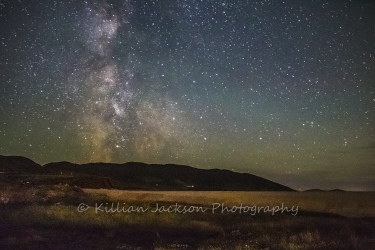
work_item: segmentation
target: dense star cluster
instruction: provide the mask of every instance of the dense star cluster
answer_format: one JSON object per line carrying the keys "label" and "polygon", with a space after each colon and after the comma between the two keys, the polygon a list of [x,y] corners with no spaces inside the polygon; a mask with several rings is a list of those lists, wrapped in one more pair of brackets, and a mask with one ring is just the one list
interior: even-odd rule
{"label": "dense star cluster", "polygon": [[371,1],[250,1],[228,0],[209,1],[187,0],[169,1],[165,0],[141,1],[136,0],[38,1],[13,0],[0,2],[1,39],[0,50],[0,155],[23,155],[41,163],[66,160],[79,163],[90,162],[117,162],[140,161],[150,163],[169,163],[184,164],[202,168],[223,168],[256,174],[295,188],[340,188],[354,190],[374,190],[375,176],[375,49],[375,3]]}

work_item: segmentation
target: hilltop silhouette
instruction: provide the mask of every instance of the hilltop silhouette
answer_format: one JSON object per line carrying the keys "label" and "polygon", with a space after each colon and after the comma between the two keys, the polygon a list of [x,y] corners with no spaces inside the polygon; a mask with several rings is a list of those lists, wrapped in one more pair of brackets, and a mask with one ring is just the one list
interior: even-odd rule
{"label": "hilltop silhouette", "polygon": [[54,184],[63,183],[80,186],[84,188],[113,188],[139,190],[189,190],[222,191],[295,191],[288,187],[254,175],[246,173],[239,173],[228,170],[220,169],[200,169],[183,165],[165,164],[167,165],[155,164],[148,164],[137,162],[130,162],[122,164],[101,163],[76,164],[68,162],[59,162],[49,163],[42,166],[27,158],[16,156],[0,156],[0,171],[5,176],[11,176],[13,180],[20,182],[30,184]]}

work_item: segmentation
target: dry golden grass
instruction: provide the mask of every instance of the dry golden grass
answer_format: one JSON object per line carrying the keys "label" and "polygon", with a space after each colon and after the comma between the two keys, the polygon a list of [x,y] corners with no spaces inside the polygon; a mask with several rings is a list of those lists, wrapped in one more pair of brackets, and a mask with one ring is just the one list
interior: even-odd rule
{"label": "dry golden grass", "polygon": [[[77,190],[68,186],[49,186],[10,188],[0,190],[0,249],[371,249],[375,244],[375,236],[374,193],[329,192],[325,193],[271,192],[178,192],[99,190]],[[168,206],[176,203],[190,205],[209,207],[214,203],[224,203],[228,206],[244,205],[269,206],[284,204],[286,206],[299,206],[299,213],[295,216],[280,213],[273,215],[261,213],[254,216],[236,213],[166,213],[136,212],[126,213],[120,212],[96,213],[92,207],[96,203],[116,203],[118,202],[153,209],[156,203]],[[78,212],[77,206],[82,203],[89,204],[92,208],[84,212]]]}
{"label": "dry golden grass", "polygon": [[299,210],[315,212],[330,213],[352,218],[371,217],[375,217],[375,192],[243,192],[221,191],[132,191],[116,190],[94,189],[85,189],[85,192],[91,194],[105,194],[113,200],[142,203],[160,202],[175,203],[184,203],[194,205],[211,206],[212,203],[224,203],[229,206],[239,205],[240,204],[247,205],[268,206],[281,205],[282,202],[287,207],[299,206]]}

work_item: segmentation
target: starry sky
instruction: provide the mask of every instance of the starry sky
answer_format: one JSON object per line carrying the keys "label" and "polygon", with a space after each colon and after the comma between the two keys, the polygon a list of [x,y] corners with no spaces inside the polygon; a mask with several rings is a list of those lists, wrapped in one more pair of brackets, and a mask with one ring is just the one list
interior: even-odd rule
{"label": "starry sky", "polygon": [[42,164],[59,161],[82,163],[93,162],[109,162],[120,163],[132,161],[183,164],[201,168],[221,168],[258,175],[299,190],[312,188],[358,190],[375,190],[375,1],[309,1],[171,0],[123,0],[51,1],[1,0],[0,5],[0,56],[0,155],[22,155]]}

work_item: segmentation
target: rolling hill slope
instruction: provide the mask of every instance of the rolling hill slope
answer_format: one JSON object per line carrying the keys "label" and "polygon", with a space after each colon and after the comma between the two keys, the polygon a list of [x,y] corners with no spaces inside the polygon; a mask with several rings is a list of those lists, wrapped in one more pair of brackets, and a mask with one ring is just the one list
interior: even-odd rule
{"label": "rolling hill slope", "polygon": [[[122,189],[149,190],[184,190],[229,191],[294,191],[290,188],[282,185],[254,175],[245,173],[237,173],[232,171],[219,169],[200,169],[188,166],[169,164],[164,165],[156,164],[148,164],[136,162],[130,162],[122,164],[102,163],[77,164],[66,162],[61,162],[49,163],[42,166],[24,157],[6,156],[0,156],[0,167],[5,173],[43,175],[55,176],[56,181],[64,180],[66,183],[78,185],[85,183],[84,187],[90,187],[99,188],[94,183],[103,181],[103,178],[109,180],[114,187]],[[106,184],[106,187],[111,186]],[[92,183],[91,185],[86,183]]]}

